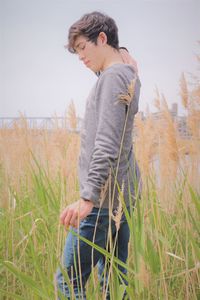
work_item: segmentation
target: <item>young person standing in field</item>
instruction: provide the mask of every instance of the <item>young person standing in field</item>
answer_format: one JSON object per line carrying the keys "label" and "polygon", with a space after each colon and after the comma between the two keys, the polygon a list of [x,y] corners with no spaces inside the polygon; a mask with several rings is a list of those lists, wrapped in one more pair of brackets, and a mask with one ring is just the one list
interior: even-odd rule
{"label": "young person standing in field", "polygon": [[[138,192],[136,188],[136,180],[139,176],[139,171],[134,156],[132,144],[132,135],[134,115],[137,113],[140,88],[140,82],[136,72],[132,66],[124,62],[119,50],[118,29],[114,20],[108,16],[99,12],[92,12],[85,15],[70,27],[67,47],[70,52],[75,53],[84,64],[94,72],[100,74],[88,97],[87,101],[83,127],[81,135],[81,145],[79,163],[80,199],[66,207],[60,215],[61,222],[67,229],[70,225],[70,230],[67,236],[64,250],[62,267],[57,271],[57,280],[58,288],[68,299],[72,299],[72,292],[76,299],[86,299],[85,292],[85,285],[93,267],[98,263],[100,280],[102,284],[105,265],[105,256],[83,240],[84,238],[107,250],[108,238],[117,239],[117,245],[115,251],[116,255],[122,262],[126,263],[128,253],[129,229],[125,215],[119,207],[126,207],[129,212],[133,207]],[[119,271],[126,275],[126,269],[118,264]],[[120,225],[116,226],[116,213],[120,215]]]}

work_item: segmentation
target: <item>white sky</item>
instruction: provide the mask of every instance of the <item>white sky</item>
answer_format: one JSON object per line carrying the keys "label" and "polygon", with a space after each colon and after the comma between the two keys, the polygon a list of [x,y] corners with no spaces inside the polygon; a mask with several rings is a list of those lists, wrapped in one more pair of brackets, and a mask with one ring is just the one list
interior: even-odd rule
{"label": "white sky", "polygon": [[[119,29],[120,46],[126,46],[138,62],[140,78],[142,85],[139,109],[145,111],[147,104],[152,112],[154,110],[153,101],[156,86],[166,97],[169,104],[177,101],[180,105],[179,86],[179,80],[182,72],[195,72],[197,65],[195,54],[200,53],[200,48],[197,42],[200,38],[200,0],[104,0],[98,1],[90,0],[0,0],[0,111],[0,117],[10,117],[19,116],[20,112],[28,116],[43,117],[56,115],[63,116],[71,100],[73,99],[79,116],[83,117],[86,98],[96,78],[94,74],[81,63],[76,56],[71,54],[64,49],[70,25],[85,13],[95,10],[103,11],[115,19]],[[180,109],[180,113],[184,112]]]}

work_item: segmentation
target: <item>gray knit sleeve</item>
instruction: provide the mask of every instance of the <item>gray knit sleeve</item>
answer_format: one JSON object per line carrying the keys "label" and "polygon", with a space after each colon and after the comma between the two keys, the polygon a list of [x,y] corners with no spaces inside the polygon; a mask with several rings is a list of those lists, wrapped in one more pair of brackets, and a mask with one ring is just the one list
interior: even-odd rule
{"label": "gray knit sleeve", "polygon": [[127,87],[130,82],[124,79],[124,77],[119,74],[108,72],[100,76],[95,95],[96,111],[96,127],[97,127],[93,152],[92,154],[88,172],[87,181],[85,182],[81,197],[93,201],[95,204],[99,201],[101,190],[105,183],[109,175],[109,170],[116,168],[118,157],[126,115],[125,110],[126,112],[125,104],[119,101],[120,94],[127,94]]}

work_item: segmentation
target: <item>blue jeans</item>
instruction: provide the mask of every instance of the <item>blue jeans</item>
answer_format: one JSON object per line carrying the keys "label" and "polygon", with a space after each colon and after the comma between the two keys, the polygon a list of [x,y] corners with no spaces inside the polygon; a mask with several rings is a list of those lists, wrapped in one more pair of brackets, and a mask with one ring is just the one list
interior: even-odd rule
{"label": "blue jeans", "polygon": [[[104,255],[80,239],[70,231],[67,236],[63,254],[62,268],[66,271],[69,278],[69,280],[65,280],[64,276],[59,268],[57,271],[56,277],[58,288],[67,299],[72,299],[70,289],[72,286],[75,299],[86,299],[85,290],[85,285],[90,275],[92,269],[98,262],[98,275],[101,286],[105,285],[106,278],[105,273],[105,259]],[[128,252],[129,232],[129,228],[126,220],[125,215],[122,216],[118,233],[117,233],[115,224],[109,215],[109,210],[104,208],[103,209],[93,208],[92,212],[81,222],[78,230],[71,228],[76,233],[104,249],[108,249],[108,238],[109,222],[113,241],[117,236],[117,242],[115,251],[115,255],[123,262],[126,263]],[[126,269],[121,266],[117,267],[126,275]],[[109,292],[107,298],[109,300]]]}

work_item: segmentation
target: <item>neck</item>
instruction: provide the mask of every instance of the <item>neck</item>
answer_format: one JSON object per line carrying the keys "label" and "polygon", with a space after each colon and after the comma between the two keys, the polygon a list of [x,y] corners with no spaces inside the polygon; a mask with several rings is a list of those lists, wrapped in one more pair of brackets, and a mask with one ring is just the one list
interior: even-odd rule
{"label": "neck", "polygon": [[115,64],[122,63],[123,63],[123,61],[119,52],[119,51],[110,47],[109,51],[106,52],[105,58],[103,62],[102,69],[101,71],[103,71],[107,68]]}

